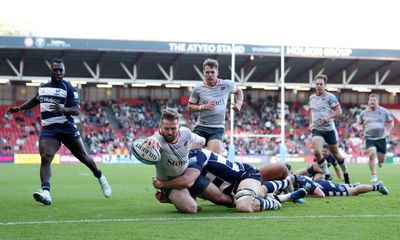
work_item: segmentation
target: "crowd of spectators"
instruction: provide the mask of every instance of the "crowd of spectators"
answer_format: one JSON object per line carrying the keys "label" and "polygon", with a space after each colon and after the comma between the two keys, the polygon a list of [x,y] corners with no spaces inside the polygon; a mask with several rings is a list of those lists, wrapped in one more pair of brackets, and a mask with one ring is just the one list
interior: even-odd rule
{"label": "crowd of spectators", "polygon": [[[132,99],[118,102],[114,101],[82,102],[82,113],[77,122],[80,124],[86,146],[91,154],[101,153],[106,154],[128,154],[129,150],[134,139],[150,136],[158,127],[161,109],[166,107],[173,108],[179,112],[182,117],[180,121],[182,125],[192,128],[197,118],[196,114],[189,114],[187,107],[187,99],[183,98],[178,100],[169,99],[161,100],[156,100],[148,98]],[[279,152],[280,137],[274,137],[280,134],[280,106],[277,97],[270,96],[266,99],[252,100],[249,96],[245,101],[241,112],[235,114],[234,128],[235,132],[234,142],[236,154],[241,155],[274,155]],[[309,112],[307,106],[296,103],[286,103],[285,108],[285,121],[286,143],[288,154],[301,155],[311,155],[311,136],[308,129],[309,119]],[[340,147],[346,155],[364,155],[363,140],[359,137],[354,125],[362,108],[354,105],[343,106],[343,116],[336,122],[340,139]],[[16,121],[16,127],[24,130],[11,147],[10,143],[11,134],[3,134],[0,139],[0,149],[2,153],[22,151],[26,137],[30,135],[38,135],[40,128],[38,120],[27,124],[22,116],[17,116],[15,120],[5,114],[1,122],[2,128],[12,128],[11,121]],[[400,156],[400,146],[396,145],[397,139],[390,139],[388,144],[389,152]],[[230,142],[230,114],[227,114],[225,143],[227,150]],[[28,116],[32,117],[32,112],[24,112]],[[252,136],[255,134],[263,135],[262,137]]]}

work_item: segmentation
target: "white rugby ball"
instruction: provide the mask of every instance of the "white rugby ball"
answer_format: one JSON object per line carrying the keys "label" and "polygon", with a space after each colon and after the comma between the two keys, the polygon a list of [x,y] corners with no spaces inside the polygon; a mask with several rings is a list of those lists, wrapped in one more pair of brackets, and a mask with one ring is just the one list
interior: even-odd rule
{"label": "white rugby ball", "polygon": [[145,164],[152,165],[153,165],[159,162],[161,158],[161,155],[158,149],[153,148],[149,148],[148,145],[143,143],[145,141],[142,139],[138,139],[133,142],[133,144],[131,150],[131,154],[135,156],[138,160]]}

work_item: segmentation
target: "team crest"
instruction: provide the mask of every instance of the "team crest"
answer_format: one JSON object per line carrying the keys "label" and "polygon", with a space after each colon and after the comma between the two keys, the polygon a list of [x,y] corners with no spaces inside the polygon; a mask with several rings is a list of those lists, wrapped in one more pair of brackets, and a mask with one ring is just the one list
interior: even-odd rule
{"label": "team crest", "polygon": [[189,160],[189,165],[197,162],[197,158],[194,156],[195,157],[191,157]]}

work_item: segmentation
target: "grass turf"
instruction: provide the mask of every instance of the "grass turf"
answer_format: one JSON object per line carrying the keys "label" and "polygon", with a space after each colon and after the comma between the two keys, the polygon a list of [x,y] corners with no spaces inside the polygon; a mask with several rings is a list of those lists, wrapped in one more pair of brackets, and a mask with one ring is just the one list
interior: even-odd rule
{"label": "grass turf", "polygon": [[[0,239],[222,239],[280,239],[284,238],[307,239],[313,238],[328,239],[397,239],[400,234],[400,184],[399,179],[400,165],[386,165],[377,172],[391,193],[385,197],[377,191],[354,197],[335,197],[320,199],[308,199],[306,204],[285,203],[281,210],[249,214],[240,214],[231,209],[198,200],[203,207],[203,211],[193,215],[177,213],[172,205],[158,203],[154,196],[155,191],[151,184],[151,177],[154,173],[154,167],[140,164],[122,165],[100,165],[113,188],[113,196],[109,199],[104,198],[97,181],[83,164],[53,165],[52,190],[53,205],[45,206],[34,201],[31,194],[38,190],[40,185],[38,173],[39,165],[0,164],[1,201],[0,206]],[[349,169],[352,182],[369,183],[369,170],[366,164],[351,164]],[[306,164],[294,164],[295,168],[302,167]]]}

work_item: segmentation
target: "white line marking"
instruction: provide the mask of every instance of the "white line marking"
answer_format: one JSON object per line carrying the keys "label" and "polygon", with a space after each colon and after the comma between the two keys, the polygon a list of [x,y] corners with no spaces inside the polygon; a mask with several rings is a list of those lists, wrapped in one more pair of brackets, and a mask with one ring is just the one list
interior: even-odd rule
{"label": "white line marking", "polygon": [[231,216],[209,217],[178,217],[143,218],[136,218],[114,219],[98,219],[64,220],[42,221],[2,222],[0,222],[0,226],[21,225],[33,225],[56,224],[79,223],[87,223],[120,222],[134,222],[157,221],[169,221],[204,220],[222,220],[226,219],[230,220],[241,219],[239,220],[254,219],[310,219],[333,218],[400,218],[400,214],[378,215],[372,214],[370,215],[335,215],[303,216],[269,216],[265,215],[249,216]]}

